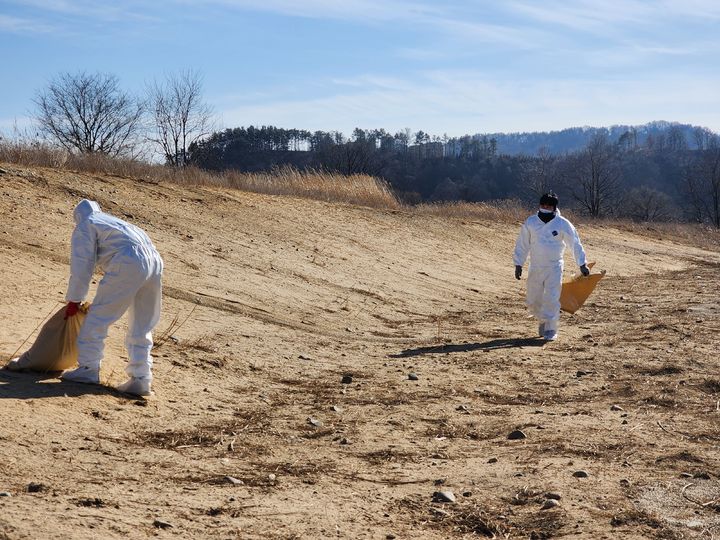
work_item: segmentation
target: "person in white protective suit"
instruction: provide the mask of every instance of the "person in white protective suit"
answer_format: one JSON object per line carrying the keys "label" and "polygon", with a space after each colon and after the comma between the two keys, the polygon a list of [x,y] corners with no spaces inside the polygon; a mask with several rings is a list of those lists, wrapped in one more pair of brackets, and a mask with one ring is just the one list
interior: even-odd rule
{"label": "person in white protective suit", "polygon": [[513,258],[516,279],[521,279],[523,266],[529,254],[530,260],[528,278],[526,303],[531,314],[539,320],[539,335],[547,340],[556,340],[560,315],[560,298],[562,285],[563,255],[566,247],[570,248],[582,274],[589,275],[584,248],[574,226],[565,218],[560,215],[557,196],[553,192],[542,195],[538,213],[530,216],[523,224],[516,242]]}
{"label": "person in white protective suit", "polygon": [[83,199],[74,209],[75,228],[71,240],[71,268],[67,296],[66,318],[75,316],[81,303],[86,299],[95,266],[100,267],[105,272],[78,336],[78,368],[65,372],[60,376],[63,380],[82,383],[99,384],[100,367],[109,326],[128,311],[128,329],[125,342],[128,353],[127,373],[130,379],[116,388],[123,392],[143,396],[151,394],[152,360],[150,353],[153,344],[151,332],[159,321],[161,308],[163,261],[147,234],[138,227],[101,211],[97,202]]}

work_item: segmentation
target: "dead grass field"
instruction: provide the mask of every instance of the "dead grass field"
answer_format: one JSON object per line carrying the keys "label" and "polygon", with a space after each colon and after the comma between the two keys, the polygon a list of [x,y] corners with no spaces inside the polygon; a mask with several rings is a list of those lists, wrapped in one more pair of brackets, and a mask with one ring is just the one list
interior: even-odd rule
{"label": "dead grass field", "polygon": [[[717,357],[720,308],[717,297],[719,260],[713,231],[580,222],[579,230],[591,259],[608,274],[583,310],[562,319],[560,341],[547,344],[538,339],[521,303],[525,283],[514,280],[511,251],[521,218],[487,220],[487,214],[381,208],[240,191],[216,185],[140,180],[110,174],[0,163],[1,358],[7,358],[65,294],[73,206],[82,196],[98,200],[104,208],[147,229],[166,261],[164,308],[155,355],[156,396],[146,401],[128,399],[109,388],[68,384],[46,375],[0,373],[0,538],[566,538],[711,538],[720,536],[720,374]],[[109,336],[102,378],[109,386],[124,380],[123,320]],[[440,491],[452,492],[456,502],[436,502]],[[517,429],[526,437],[507,439]]]}

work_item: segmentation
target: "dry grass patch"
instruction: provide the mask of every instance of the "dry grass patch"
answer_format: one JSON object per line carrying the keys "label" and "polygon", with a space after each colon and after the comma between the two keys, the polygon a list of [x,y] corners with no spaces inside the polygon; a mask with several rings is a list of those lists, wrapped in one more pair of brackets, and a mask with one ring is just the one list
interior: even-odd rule
{"label": "dry grass patch", "polygon": [[531,211],[517,200],[499,200],[478,203],[458,202],[427,204],[421,204],[414,207],[413,212],[420,214],[469,220],[490,221],[505,223],[515,223],[524,221]]}
{"label": "dry grass patch", "polygon": [[413,522],[426,523],[430,528],[441,531],[446,538],[459,537],[465,538],[469,535],[490,538],[527,538],[535,540],[549,539],[557,536],[566,524],[564,514],[558,511],[543,511],[538,508],[528,508],[527,512],[514,511],[500,508],[496,505],[480,500],[464,499],[453,505],[435,505],[417,495],[401,499],[398,504],[402,513],[410,515]]}
{"label": "dry grass patch", "polygon": [[714,379],[705,379],[699,386],[700,390],[706,393],[711,394],[720,394],[720,380]]}
{"label": "dry grass patch", "polygon": [[245,438],[249,435],[272,435],[270,417],[266,411],[254,409],[246,411],[237,411],[233,417],[216,422],[204,424],[184,429],[168,430],[146,433],[139,436],[136,442],[144,446],[176,450],[193,447],[216,448],[222,452],[269,453],[269,449],[256,444],[252,444]]}
{"label": "dry grass patch", "polygon": [[406,463],[410,462],[414,463],[420,460],[417,451],[412,451],[393,448],[389,448],[385,449],[361,453],[359,457],[374,466],[384,465],[390,463]]}
{"label": "dry grass patch", "polygon": [[593,222],[611,227],[656,240],[669,240],[703,249],[716,250],[720,247],[720,229],[705,224],[666,222],[639,223],[615,218],[608,218]]}
{"label": "dry grass patch", "polygon": [[332,202],[338,202],[385,209],[397,209],[402,206],[386,181],[367,175],[346,175],[318,170],[302,171],[292,167],[279,168],[267,173],[244,173],[233,171],[215,173],[192,167],[176,168],[150,163],[135,159],[115,158],[100,154],[71,154],[66,151],[41,143],[6,140],[0,140],[0,162],[26,166],[44,167],[95,174],[115,175],[152,183],[171,182],[189,186],[206,186],[221,187],[274,195],[286,195]]}
{"label": "dry grass patch", "polygon": [[385,209],[398,209],[401,205],[389,185],[380,179],[366,175],[348,175],[316,170],[303,171],[290,167],[284,167],[268,173],[242,173],[231,171],[222,174],[217,178],[223,186],[242,190],[275,195],[286,195],[333,202],[339,202]]}

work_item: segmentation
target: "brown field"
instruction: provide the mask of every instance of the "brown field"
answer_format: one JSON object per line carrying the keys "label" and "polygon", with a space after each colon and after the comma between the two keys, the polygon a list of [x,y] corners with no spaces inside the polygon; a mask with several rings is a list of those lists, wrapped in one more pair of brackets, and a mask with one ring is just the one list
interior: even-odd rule
{"label": "brown field", "polygon": [[[155,396],[146,401],[129,399],[108,387],[63,383],[51,375],[0,373],[0,539],[47,538],[584,538],[720,538],[720,380],[717,234],[694,227],[578,222],[589,257],[608,273],[583,310],[562,317],[559,341],[547,344],[533,337],[536,326],[523,307],[524,283],[514,280],[511,252],[522,216],[510,208],[503,214],[463,207],[406,209],[393,202],[352,201],[373,207],[312,199],[334,197],[303,192],[304,198],[239,191],[200,179],[178,183],[147,176],[135,181],[118,171],[45,168],[12,157],[16,164],[0,163],[1,361],[7,361],[47,314],[60,306],[65,293],[73,206],[84,196],[147,230],[166,260],[164,315],[157,330]],[[123,320],[111,330],[102,370],[108,386],[124,380]],[[455,503],[433,502],[437,491],[453,491]],[[523,430],[526,439],[508,440],[513,430]]]}

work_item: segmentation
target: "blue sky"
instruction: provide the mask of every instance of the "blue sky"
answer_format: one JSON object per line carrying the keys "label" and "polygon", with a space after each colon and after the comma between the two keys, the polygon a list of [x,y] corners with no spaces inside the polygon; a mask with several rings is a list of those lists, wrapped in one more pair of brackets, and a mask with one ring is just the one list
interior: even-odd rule
{"label": "blue sky", "polygon": [[140,94],[151,80],[189,69],[202,73],[205,99],[216,111],[220,127],[266,125],[351,132],[354,127],[423,130],[435,135],[544,130],[586,125],[639,124],[654,120],[676,121],[720,129],[720,0],[445,0],[171,0],[137,1],[46,0],[0,1],[0,131],[9,134],[13,125],[27,126],[33,110],[32,97],[57,73],[83,71],[116,74],[123,89]]}

